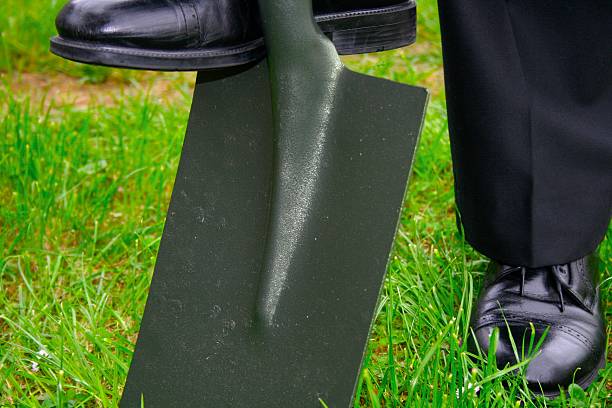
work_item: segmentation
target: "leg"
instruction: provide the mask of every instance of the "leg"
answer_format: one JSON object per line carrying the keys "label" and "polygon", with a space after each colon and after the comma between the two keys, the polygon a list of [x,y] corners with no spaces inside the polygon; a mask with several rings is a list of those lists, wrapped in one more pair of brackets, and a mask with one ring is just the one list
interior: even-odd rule
{"label": "leg", "polygon": [[580,1],[576,0],[440,0],[450,128],[456,176],[456,197],[467,239],[477,249],[489,257],[509,264],[536,267],[572,261],[592,252],[602,240],[609,223],[612,206],[612,43],[612,3],[607,0]]}
{"label": "leg", "polygon": [[534,328],[537,337],[547,336],[525,372],[527,383],[536,392],[551,396],[559,395],[559,386],[567,387],[572,381],[585,388],[593,382],[605,361],[606,339],[597,286],[597,267],[593,257],[585,257],[599,245],[609,223],[612,197],[612,3],[606,0],[439,0],[443,33],[450,128],[456,177],[457,202],[468,241],[486,255],[498,261],[491,263],[488,279],[471,320],[476,342],[485,353],[488,349],[491,336],[498,332],[495,353],[499,366],[517,363],[512,344],[530,354],[528,341]]}

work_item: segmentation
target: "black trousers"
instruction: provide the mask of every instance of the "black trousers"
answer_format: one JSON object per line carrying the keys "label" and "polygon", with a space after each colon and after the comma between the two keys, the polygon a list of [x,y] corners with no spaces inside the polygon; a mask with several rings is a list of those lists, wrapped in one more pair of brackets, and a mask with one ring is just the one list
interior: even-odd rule
{"label": "black trousers", "polygon": [[535,267],[569,262],[592,252],[604,238],[612,212],[612,0],[439,0],[443,44],[449,124],[456,182],[456,199],[466,239],[479,251],[491,258],[508,264]]}

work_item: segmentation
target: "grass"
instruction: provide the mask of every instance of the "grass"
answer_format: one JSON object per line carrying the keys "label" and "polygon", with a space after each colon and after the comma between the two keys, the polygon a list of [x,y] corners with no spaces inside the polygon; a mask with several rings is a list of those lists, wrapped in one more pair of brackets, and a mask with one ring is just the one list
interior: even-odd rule
{"label": "grass", "polygon": [[[46,9],[41,12],[41,0],[3,0],[0,5],[0,135],[0,407],[115,407],[122,390],[145,301],[180,152],[188,112],[190,76],[142,73],[88,67],[61,61],[47,53],[47,39],[53,32],[53,15],[61,5],[59,1],[45,0]],[[554,402],[530,399],[523,377],[508,370],[498,370],[485,352],[480,361],[472,361],[466,354],[470,309],[487,261],[467,246],[455,228],[452,175],[443,88],[440,78],[441,60],[435,1],[421,0],[420,43],[406,50],[347,59],[347,64],[357,71],[413,84],[430,86],[433,96],[386,283],[360,381],[356,407],[604,407],[611,398],[612,365],[608,365],[597,382],[586,392],[572,386],[569,396]],[[50,94],[14,91],[15,79],[28,73],[60,78],[63,82],[94,83],[92,92],[110,96],[104,103],[65,103]],[[603,299],[609,323],[612,312],[612,229],[600,250],[604,265]],[[155,94],[152,84],[169,80],[176,91],[171,96]],[[81,92],[80,85],[70,92]]]}

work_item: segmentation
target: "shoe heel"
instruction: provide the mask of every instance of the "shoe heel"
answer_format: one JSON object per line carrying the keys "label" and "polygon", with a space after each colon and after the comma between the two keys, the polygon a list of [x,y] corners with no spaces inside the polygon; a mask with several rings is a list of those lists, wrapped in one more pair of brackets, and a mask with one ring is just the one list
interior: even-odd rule
{"label": "shoe heel", "polygon": [[411,0],[396,6],[368,10],[364,10],[320,16],[317,18],[319,25],[325,34],[335,45],[339,54],[346,55],[376,52],[404,47],[415,42],[416,38],[416,4]]}

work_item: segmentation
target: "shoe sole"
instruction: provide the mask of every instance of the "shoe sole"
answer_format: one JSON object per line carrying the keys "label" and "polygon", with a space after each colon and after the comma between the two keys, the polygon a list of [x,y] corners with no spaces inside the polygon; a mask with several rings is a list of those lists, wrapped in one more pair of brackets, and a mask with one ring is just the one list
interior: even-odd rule
{"label": "shoe sole", "polygon": [[[143,49],[92,42],[71,40],[58,36],[51,39],[50,51],[60,57],[83,63],[115,67],[164,71],[187,71],[217,69],[243,65],[259,61],[265,57],[266,51],[263,38],[233,47],[206,48],[182,51]],[[412,44],[416,39],[416,5],[414,0],[410,0],[397,5],[373,9],[317,15],[315,19],[322,31],[334,44],[339,54],[348,55],[384,51],[403,47]]]}

